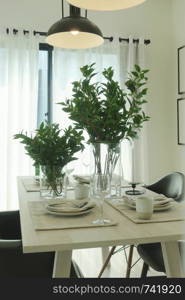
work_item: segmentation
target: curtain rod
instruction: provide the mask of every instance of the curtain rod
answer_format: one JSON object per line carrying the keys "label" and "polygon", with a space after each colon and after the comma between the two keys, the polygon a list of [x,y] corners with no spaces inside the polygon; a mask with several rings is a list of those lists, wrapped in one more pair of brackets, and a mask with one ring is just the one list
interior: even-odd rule
{"label": "curtain rod", "polygon": [[[35,31],[34,29],[33,34],[35,35],[37,34],[41,36],[47,36],[47,33],[45,32]],[[119,42],[126,41],[124,42],[129,42],[129,38],[119,38]],[[106,40],[109,40],[111,43],[114,39],[114,37],[110,36],[112,37],[102,37]],[[148,39],[146,40],[145,38],[144,43],[146,45],[147,45],[151,43],[152,42]],[[15,34],[19,32],[19,31],[20,30],[16,29],[11,30],[13,31],[13,34]],[[26,34],[30,32],[29,30],[23,30],[23,34]],[[133,39],[134,44],[135,43],[139,43],[139,39]],[[7,35],[8,33],[9,35],[9,31],[10,31],[8,27],[6,30]]]}
{"label": "curtain rod", "polygon": [[[47,33],[45,32],[35,31],[34,29],[33,34],[35,35],[37,34],[41,36],[47,36]],[[105,39],[110,41],[111,42],[113,41],[113,37],[112,36],[110,37],[102,37]],[[12,32],[13,30],[13,34],[16,34],[20,31],[17,29],[13,29]],[[26,34],[30,32],[29,30],[24,30],[23,28],[22,32],[23,30],[23,34]],[[7,35],[8,33],[9,35],[9,31],[10,31],[8,27],[6,30]]]}
{"label": "curtain rod", "polygon": [[[119,42],[125,41],[129,43],[129,38],[119,38]],[[148,39],[145,39],[144,42],[145,45],[147,45],[151,43],[152,42]],[[139,43],[139,39],[133,39],[134,44],[135,43]]]}

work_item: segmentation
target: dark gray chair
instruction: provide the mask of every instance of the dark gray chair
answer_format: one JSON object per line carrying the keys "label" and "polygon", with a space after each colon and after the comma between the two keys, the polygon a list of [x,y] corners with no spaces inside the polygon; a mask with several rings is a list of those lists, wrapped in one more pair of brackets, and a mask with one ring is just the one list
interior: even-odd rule
{"label": "dark gray chair", "polygon": [[[184,200],[184,182],[185,178],[183,174],[179,172],[174,172],[164,177],[157,182],[151,185],[146,186],[146,188],[157,193],[165,195],[166,197],[173,198],[174,200],[179,202]],[[141,244],[137,246],[137,250],[141,258],[142,258],[144,262],[141,277],[146,277],[149,269],[149,266],[156,270],[156,271],[165,273],[165,269],[162,252],[161,245],[160,243],[153,243],[149,244]],[[184,244],[182,241],[180,244],[179,242],[180,250],[184,248]]]}
{"label": "dark gray chair", "polygon": [[[0,212],[0,277],[39,277],[52,278],[53,267],[54,261],[55,252],[37,253],[32,253],[24,254],[22,249],[21,232],[19,211],[9,211],[5,212]],[[71,267],[70,277],[73,278],[83,277],[83,276],[77,264],[72,260]]]}

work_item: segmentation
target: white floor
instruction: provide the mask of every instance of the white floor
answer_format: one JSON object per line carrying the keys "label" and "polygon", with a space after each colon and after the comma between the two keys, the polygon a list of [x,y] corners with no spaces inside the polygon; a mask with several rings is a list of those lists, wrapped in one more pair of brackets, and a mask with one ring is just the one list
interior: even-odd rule
{"label": "white floor", "polygon": [[[95,248],[97,249],[89,249],[75,250],[73,253],[73,257],[80,267],[80,268],[83,273],[84,277],[91,278],[95,278],[97,277],[102,265],[102,252],[100,248]],[[110,267],[107,268],[102,276],[103,277],[110,278],[108,277],[117,278],[124,278],[126,273],[126,261],[124,251],[120,251],[112,256],[111,261]],[[141,272],[142,268],[142,260],[140,260],[132,269],[131,273],[131,277],[133,278],[140,277]],[[148,276],[162,276],[165,274],[154,271],[150,269],[149,273],[148,271]],[[137,251],[135,248],[134,253],[133,264],[139,257],[137,253]],[[128,248],[126,251],[128,255]]]}

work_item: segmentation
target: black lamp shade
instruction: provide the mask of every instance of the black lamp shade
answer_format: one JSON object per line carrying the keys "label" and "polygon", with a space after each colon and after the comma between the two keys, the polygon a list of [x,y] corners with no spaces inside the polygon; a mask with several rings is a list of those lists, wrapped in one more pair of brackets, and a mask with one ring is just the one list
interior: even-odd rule
{"label": "black lamp shade", "polygon": [[55,23],[51,27],[48,31],[46,40],[48,44],[57,47],[75,49],[82,49],[96,47],[101,45],[104,41],[102,33],[98,27],[92,22],[88,19],[84,17],[78,16],[73,16],[65,17]]}

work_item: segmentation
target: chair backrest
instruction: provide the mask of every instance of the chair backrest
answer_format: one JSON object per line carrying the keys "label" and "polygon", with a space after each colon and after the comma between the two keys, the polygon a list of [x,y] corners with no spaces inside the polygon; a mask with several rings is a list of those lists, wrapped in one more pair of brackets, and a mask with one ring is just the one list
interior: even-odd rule
{"label": "chair backrest", "polygon": [[158,181],[151,185],[146,186],[146,188],[157,193],[165,195],[167,197],[172,198],[177,201],[181,201],[184,200],[184,188],[185,182],[184,184],[185,178],[184,174],[183,174],[179,172],[175,172],[165,176]]}
{"label": "chair backrest", "polygon": [[[0,212],[0,278],[5,277],[23,277],[21,278],[30,277],[37,277],[41,278],[44,277],[48,278],[52,278],[55,252],[31,253],[23,253],[22,245],[21,232],[20,220],[19,211],[8,211],[6,212]],[[83,275],[77,264],[72,260],[70,277],[74,278],[83,277]]]}

